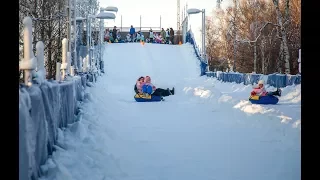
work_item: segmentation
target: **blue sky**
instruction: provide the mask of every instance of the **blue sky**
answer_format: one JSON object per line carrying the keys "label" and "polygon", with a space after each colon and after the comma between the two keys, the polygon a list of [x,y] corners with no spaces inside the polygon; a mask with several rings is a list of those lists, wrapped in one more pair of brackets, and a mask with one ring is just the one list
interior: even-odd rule
{"label": "blue sky", "polygon": [[[101,7],[113,6],[118,7],[118,11],[117,16],[115,20],[106,20],[107,26],[111,27],[115,26],[120,27],[121,25],[121,14],[122,16],[122,27],[128,27],[131,25],[138,27],[140,26],[140,14],[142,18],[141,22],[141,27],[160,27],[160,16],[162,20],[161,22],[161,26],[165,28],[172,27],[173,29],[177,29],[177,0],[162,0],[158,1],[146,0],[99,0]],[[216,0],[180,0],[180,11],[182,11],[186,3],[188,4],[188,8],[196,8],[201,9],[206,8],[206,16],[211,16],[211,12],[216,6]],[[201,38],[201,34],[199,31],[201,27],[201,14],[191,15],[189,21],[196,38],[197,44],[200,44]],[[224,8],[230,5],[231,0],[223,0],[221,7]]]}
{"label": "blue sky", "polygon": [[[122,27],[128,27],[132,25],[139,27],[140,25],[140,14],[142,17],[142,27],[160,27],[160,15],[162,19],[162,27],[173,27],[175,30],[177,26],[177,0],[163,0],[159,1],[143,0],[99,0],[101,7],[114,6],[118,7],[119,10],[117,14],[117,18],[114,20],[109,20],[104,23],[108,23],[108,26],[115,26],[120,27],[121,23],[121,14],[122,16]],[[187,2],[188,4],[188,8],[196,8],[201,9],[206,8],[207,15],[211,15],[212,9],[216,7],[216,0],[180,0],[180,9],[181,11]],[[199,22],[201,22],[201,15],[199,14],[197,15],[192,15],[192,19],[199,19]],[[227,3],[228,5],[230,0],[224,0],[222,3],[222,7],[225,7]]]}

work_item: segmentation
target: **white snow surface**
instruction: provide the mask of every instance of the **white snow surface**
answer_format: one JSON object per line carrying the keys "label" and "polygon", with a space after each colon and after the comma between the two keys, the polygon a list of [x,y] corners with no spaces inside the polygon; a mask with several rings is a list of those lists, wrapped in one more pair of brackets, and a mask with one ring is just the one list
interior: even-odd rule
{"label": "white snow surface", "polygon": [[[107,44],[104,55],[105,72],[92,87],[87,88],[86,99],[81,105],[83,115],[81,120],[73,124],[68,128],[59,132],[57,149],[42,168],[44,175],[40,180],[283,180],[287,179],[296,180],[301,179],[301,89],[300,85],[283,88],[282,97],[277,105],[253,105],[247,100],[253,86],[247,85],[221,82],[214,78],[199,77],[200,72],[199,63],[194,54],[192,46],[187,44],[179,46],[151,44],[128,43],[130,44]],[[164,102],[138,103],[133,98],[134,94],[133,87],[137,78],[142,75],[149,75],[156,86],[162,88],[175,87],[177,94],[165,98]],[[267,90],[276,90],[273,86]]]}

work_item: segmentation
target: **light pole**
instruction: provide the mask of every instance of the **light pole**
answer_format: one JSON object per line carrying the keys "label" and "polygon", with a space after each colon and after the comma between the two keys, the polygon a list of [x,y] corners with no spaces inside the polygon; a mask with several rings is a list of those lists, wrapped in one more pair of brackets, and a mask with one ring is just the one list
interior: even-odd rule
{"label": "light pole", "polygon": [[[103,20],[108,19],[115,19],[116,17],[114,13],[110,13],[113,12],[118,12],[118,8],[117,7],[109,6],[105,8],[100,8],[100,13],[97,15],[96,16],[97,19],[100,19],[100,26],[99,37],[100,35],[99,48],[100,48],[99,51],[100,56],[99,57],[100,70],[103,72],[104,72],[104,67],[103,69],[104,63],[103,65],[102,50],[102,46],[101,48],[103,41],[103,32],[102,34],[103,28]],[[105,11],[111,11],[109,12],[103,12]]]}
{"label": "light pole", "polygon": [[94,15],[90,15],[90,13],[87,17],[87,48],[88,58],[90,70],[91,73],[92,68],[91,70],[92,66],[92,58],[91,54],[92,50],[91,43],[92,42],[91,38],[92,40],[91,35],[92,35],[91,28],[91,19],[94,19],[95,17]]}
{"label": "light pole", "polygon": [[[78,17],[76,17],[76,22],[82,23],[85,19],[86,21],[86,28],[87,34],[86,38],[87,44],[87,52],[89,65],[90,69],[89,67],[90,73],[92,69],[92,63],[94,54],[93,53],[94,48],[91,46],[93,46],[92,39],[91,34],[92,36],[91,20],[96,18],[96,16],[89,14],[88,14],[86,18]],[[76,53],[76,44],[74,49],[75,55]],[[75,39],[75,45],[77,41]],[[82,67],[79,68],[82,69]],[[75,60],[77,60],[76,58]]]}
{"label": "light pole", "polygon": [[191,8],[187,10],[187,14],[189,15],[194,14],[202,13],[202,56],[204,60],[205,58],[205,62],[206,62],[208,67],[208,71],[209,71],[209,67],[208,60],[206,56],[206,52],[205,39],[205,28],[206,30],[205,21],[205,9],[199,10],[200,9]]}
{"label": "light pole", "polygon": [[[78,34],[77,30],[81,31],[80,30],[80,28],[79,30],[77,25],[76,23],[74,31],[75,35],[74,44],[74,65],[77,72],[80,71],[78,72],[82,72],[82,67],[80,67],[81,63],[79,62],[78,64],[77,50],[77,46]],[[83,23],[84,20],[86,20],[86,18],[81,17],[76,17],[75,19],[77,24],[78,23]],[[81,36],[80,37],[81,39]]]}

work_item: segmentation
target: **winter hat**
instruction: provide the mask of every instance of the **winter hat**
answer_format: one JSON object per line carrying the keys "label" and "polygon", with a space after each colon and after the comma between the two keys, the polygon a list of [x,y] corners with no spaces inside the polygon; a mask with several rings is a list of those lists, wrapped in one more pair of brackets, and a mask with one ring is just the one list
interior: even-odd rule
{"label": "winter hat", "polygon": [[258,85],[262,84],[263,86],[264,82],[263,80],[259,80],[258,83]]}
{"label": "winter hat", "polygon": [[151,82],[151,77],[150,76],[146,76],[145,78],[145,82],[149,82],[147,83]]}

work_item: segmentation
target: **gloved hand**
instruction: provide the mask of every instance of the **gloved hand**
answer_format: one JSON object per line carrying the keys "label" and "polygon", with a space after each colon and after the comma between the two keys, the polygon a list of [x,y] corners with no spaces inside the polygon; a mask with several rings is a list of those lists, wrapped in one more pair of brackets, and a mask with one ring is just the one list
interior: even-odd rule
{"label": "gloved hand", "polygon": [[252,96],[257,94],[255,93],[257,92],[252,91],[251,94]]}

